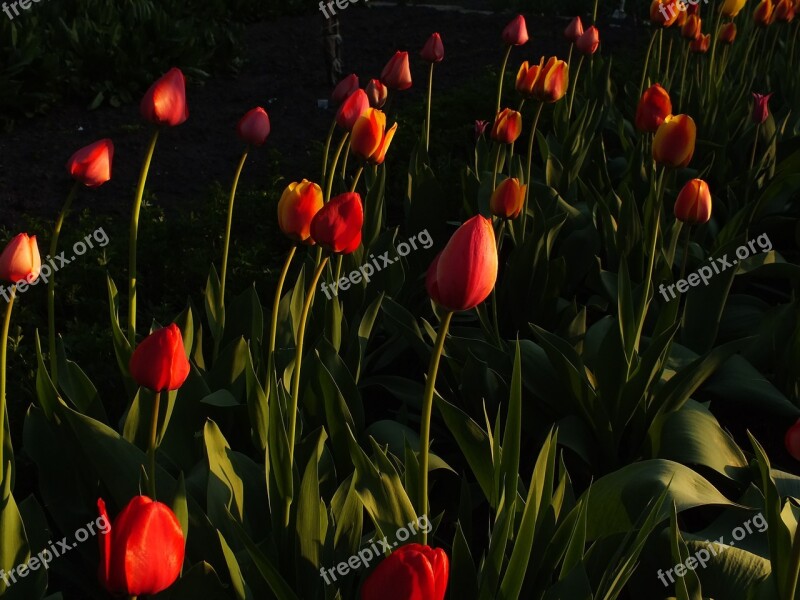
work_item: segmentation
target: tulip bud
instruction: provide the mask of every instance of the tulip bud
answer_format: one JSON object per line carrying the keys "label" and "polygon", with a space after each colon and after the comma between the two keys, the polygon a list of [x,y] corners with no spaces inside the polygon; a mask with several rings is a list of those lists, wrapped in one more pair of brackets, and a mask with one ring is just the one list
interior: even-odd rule
{"label": "tulip bud", "polygon": [[474,128],[475,140],[477,141],[480,137],[484,135],[487,128],[489,124],[489,122],[485,120],[476,120],[474,124]]}
{"label": "tulip bud", "polygon": [[320,246],[335,253],[349,254],[355,251],[362,242],[363,210],[360,194],[353,192],[348,192],[334,198],[322,207],[312,220],[311,227],[312,236]]}
{"label": "tulip bud", "polygon": [[525,18],[521,15],[517,15],[513,20],[506,25],[502,32],[502,39],[507,45],[516,46],[525,44],[529,39]]}
{"label": "tulip bud", "polygon": [[764,95],[753,92],[754,102],[752,117],[753,122],[757,124],[763,124],[769,118],[769,108],[768,103],[773,94],[772,93]]}
{"label": "tulip bud", "polygon": [[681,30],[681,36],[685,39],[692,40],[696,40],[700,38],[702,34],[702,20],[696,15],[690,15],[687,19]]}
{"label": "tulip bud", "polygon": [[599,47],[600,40],[599,37],[599,31],[595,26],[591,26],[577,41],[575,44],[579,52],[584,55],[593,55]]}
{"label": "tulip bud", "polygon": [[421,57],[427,62],[432,63],[437,63],[442,61],[444,57],[444,50],[442,41],[439,33],[433,33],[427,40],[420,53]]}
{"label": "tulip bud", "polygon": [[324,204],[322,191],[319,185],[303,178],[302,182],[292,182],[285,189],[278,204],[278,223],[281,231],[291,239],[312,246],[315,242],[311,235],[311,221]]}
{"label": "tulip bud", "polygon": [[38,278],[41,268],[41,260],[35,235],[30,237],[25,233],[20,233],[12,239],[0,255],[0,279],[14,283],[24,280],[31,284]]}
{"label": "tulip bud", "polygon": [[696,140],[696,125],[692,118],[687,115],[669,115],[657,130],[653,143],[653,158],[657,163],[675,168],[681,168],[688,165],[694,153]]}
{"label": "tulip bud", "polygon": [[737,29],[735,23],[731,22],[725,24],[721,26],[719,34],[719,39],[721,43],[730,45],[735,41],[737,34]]}
{"label": "tulip bud", "polygon": [[796,423],[788,429],[785,435],[785,446],[788,453],[796,460],[800,461],[800,418]]}
{"label": "tulip bud", "polygon": [[144,496],[135,496],[111,524],[104,501],[98,498],[100,517],[106,524],[99,532],[100,560],[98,571],[99,581],[109,593],[130,596],[155,595],[171,586],[178,579],[184,561],[185,541],[179,520],[168,506]]}
{"label": "tulip bud", "polygon": [[109,139],[103,139],[87,146],[74,153],[68,161],[66,166],[72,178],[90,188],[97,187],[110,180],[114,148],[113,142]]}
{"label": "tulip bud", "polygon": [[426,288],[430,297],[439,305],[451,311],[461,311],[470,310],[485,300],[493,289],[497,279],[498,261],[495,236],[491,220],[480,215],[476,215],[463,224],[453,235],[445,247],[429,266],[426,276]]}
{"label": "tulip bud", "polygon": [[672,26],[679,28],[677,29],[682,29],[686,23],[688,19],[688,12],[685,10],[680,10],[680,5],[678,2],[676,5],[678,8],[678,17]]}
{"label": "tulip bud", "polygon": [[650,7],[650,19],[655,24],[667,28],[675,24],[682,11],[679,10],[676,0],[653,0]]}
{"label": "tulip bud", "polygon": [[388,88],[378,79],[371,79],[366,88],[366,93],[368,97],[370,106],[374,108],[379,109],[383,107],[388,97]]}
{"label": "tulip bud", "polygon": [[721,8],[721,14],[726,17],[731,18],[735,18],[744,7],[747,0],[725,0]]}
{"label": "tulip bud", "polygon": [[575,43],[584,33],[584,28],[580,17],[576,16],[570,23],[564,31],[564,37],[571,43]]}
{"label": "tulip bud", "polygon": [[711,35],[706,33],[706,35],[702,35],[697,39],[690,41],[690,50],[694,53],[707,53],[710,47],[711,39]]}
{"label": "tulip bud", "polygon": [[135,349],[130,359],[129,368],[131,376],[139,386],[148,388],[156,392],[176,390],[183,385],[190,371],[190,366],[186,353],[180,329],[173,323],[166,327],[155,331],[143,340]]}
{"label": "tulip bud", "polygon": [[520,185],[518,178],[507,178],[498,186],[492,195],[490,202],[490,209],[493,215],[506,219],[514,219],[518,217],[522,210],[524,203],[527,185]]}
{"label": "tulip bud", "polygon": [[406,90],[412,86],[412,81],[409,64],[408,52],[397,51],[384,68],[379,79],[390,89],[400,91]]}
{"label": "tulip bud", "polygon": [[506,108],[497,114],[491,133],[492,139],[501,143],[509,144],[514,142],[520,136],[522,129],[522,118],[520,113],[508,108]]}
{"label": "tulip bud", "polygon": [[676,218],[682,222],[692,225],[707,223],[711,217],[712,199],[707,183],[700,179],[693,179],[685,184],[678,196],[674,206],[674,213]]}
{"label": "tulip bud", "polygon": [[354,92],[359,89],[359,78],[354,72],[340,81],[335,87],[331,95],[331,99],[334,105],[338,106],[348,98]]}
{"label": "tulip bud", "polygon": [[765,27],[769,26],[772,23],[774,10],[772,0],[762,0],[757,6],[753,14],[753,19],[758,26]]}
{"label": "tulip bud", "polygon": [[388,130],[386,130],[386,116],[382,111],[369,107],[356,122],[352,130],[351,145],[351,150],[353,154],[366,161],[373,164],[382,164],[389,146],[397,129],[396,123]]}
{"label": "tulip bud", "polygon": [[369,99],[367,93],[360,89],[350,95],[340,106],[336,115],[336,121],[339,126],[348,131],[352,131],[357,120],[369,109],[370,105]]}
{"label": "tulip bud", "polygon": [[[569,82],[569,68],[566,62],[555,57],[551,57],[544,66],[540,72],[534,85],[533,96],[541,102],[553,103],[563,98],[566,94]],[[581,39],[590,34],[592,29],[590,27]]]}
{"label": "tulip bud", "polygon": [[240,139],[247,144],[255,147],[259,147],[263,145],[270,133],[270,121],[268,115],[264,109],[260,107],[256,107],[247,112],[241,119],[237,126],[237,133]]}
{"label": "tulip bud", "polygon": [[528,61],[524,61],[520,67],[516,79],[515,88],[521,95],[527,98],[534,98],[534,86],[543,67],[545,58],[541,57],[539,65],[529,65]]}
{"label": "tulip bud", "polygon": [[775,7],[773,17],[773,21],[777,21],[789,23],[793,21],[795,16],[795,8],[792,0],[779,0]]}
{"label": "tulip bud", "polygon": [[449,578],[449,560],[446,553],[441,549],[434,549],[428,546],[412,543],[396,549],[389,557],[385,558],[367,578],[361,588],[360,600],[385,600],[389,599],[406,600],[444,600]]}
{"label": "tulip bud", "polygon": [[189,115],[186,101],[185,80],[183,73],[178,68],[172,68],[152,85],[144,96],[140,104],[140,110],[144,119],[157,125],[177,126],[186,121]]}
{"label": "tulip bud", "polygon": [[672,112],[672,106],[669,94],[660,84],[655,84],[645,91],[638,105],[636,114],[635,123],[637,129],[642,132],[647,133],[655,133],[664,121]]}

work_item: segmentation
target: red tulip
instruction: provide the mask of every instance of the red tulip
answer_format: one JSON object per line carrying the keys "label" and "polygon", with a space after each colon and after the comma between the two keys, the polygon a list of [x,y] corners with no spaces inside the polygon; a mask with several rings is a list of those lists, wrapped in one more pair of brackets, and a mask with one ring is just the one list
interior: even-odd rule
{"label": "red tulip", "polygon": [[772,93],[764,95],[763,94],[753,93],[754,103],[752,117],[753,123],[762,124],[769,118],[769,108],[768,103],[773,94]]}
{"label": "red tulip", "polygon": [[521,212],[523,207],[527,185],[520,185],[518,178],[507,178],[498,186],[492,195],[490,202],[490,209],[493,215],[506,219],[515,219]]}
{"label": "red tulip", "polygon": [[720,42],[724,44],[731,44],[735,41],[737,34],[737,28],[734,22],[729,23],[725,24],[720,27],[719,38]]}
{"label": "red tulip", "polygon": [[795,16],[795,8],[792,0],[779,0],[775,7],[773,18],[773,20],[789,23],[793,21]]}
{"label": "red tulip", "polygon": [[638,105],[636,114],[635,123],[637,129],[642,132],[651,133],[655,133],[664,120],[672,113],[672,106],[669,94],[660,84],[655,84],[645,91]]}
{"label": "red tulip", "polygon": [[157,392],[179,389],[185,381],[190,371],[190,366],[186,353],[180,329],[173,323],[167,327],[154,331],[137,346],[130,359],[129,368],[131,376],[139,386],[148,388]]}
{"label": "red tulip", "polygon": [[687,9],[686,11],[688,16],[697,15],[699,14],[699,10],[700,8],[699,3],[694,4],[688,3]]}
{"label": "red tulip", "polygon": [[178,68],[172,68],[151,86],[141,101],[140,110],[143,118],[152,123],[159,125],[177,126],[186,121],[189,115],[186,101],[185,80],[183,73]]}
{"label": "red tulip", "polygon": [[455,232],[442,251],[429,266],[426,277],[426,286],[429,296],[438,304],[451,311],[464,311],[475,307],[488,297],[496,283],[498,267],[498,258],[494,231],[491,220],[478,214],[466,222]]}
{"label": "red tulip", "polygon": [[753,18],[757,26],[766,27],[773,22],[774,10],[774,6],[771,0],[762,0],[757,6],[753,14]]}
{"label": "red tulip", "polygon": [[580,17],[576,16],[570,23],[564,31],[564,36],[569,42],[574,43],[582,36],[584,32],[584,28]]}
{"label": "red tulip", "polygon": [[342,103],[337,112],[336,121],[339,126],[351,132],[358,118],[365,113],[370,106],[369,98],[364,90],[358,89],[353,93]]}
{"label": "red tulip", "polygon": [[240,139],[247,144],[257,147],[262,146],[265,142],[270,133],[270,121],[268,115],[262,107],[257,107],[252,109],[243,116],[237,125],[237,133]]}
{"label": "red tulip", "polygon": [[388,97],[388,88],[378,79],[371,79],[367,86],[365,91],[368,97],[370,106],[374,108],[379,109],[383,107]]}
{"label": "red tulip", "polygon": [[575,43],[576,47],[581,54],[586,55],[593,55],[599,47],[600,42],[599,35],[599,31],[595,26],[591,26]]}
{"label": "red tulip", "polygon": [[690,225],[701,224],[708,222],[711,216],[712,204],[712,200],[709,188],[706,182],[700,179],[692,179],[684,186],[678,196],[674,206],[674,213],[676,218],[681,221]]}
{"label": "red tulip", "polygon": [[292,182],[285,189],[278,203],[278,223],[281,231],[291,239],[295,241],[310,245],[315,243],[311,235],[311,221],[324,204],[322,191],[319,185],[303,178],[302,182]]}
{"label": "red tulip", "polygon": [[397,51],[383,69],[380,79],[389,89],[400,91],[406,90],[412,86],[412,81],[409,64],[408,52]]}
{"label": "red tulip", "polygon": [[360,194],[353,192],[348,192],[334,198],[320,209],[311,222],[311,234],[315,241],[323,247],[335,253],[349,254],[356,250],[362,242],[363,210]]}
{"label": "red tulip", "polygon": [[426,42],[420,53],[421,57],[426,61],[430,63],[437,63],[442,61],[444,57],[444,50],[442,41],[439,33],[433,33]]}
{"label": "red tulip", "polygon": [[41,268],[40,256],[35,236],[29,236],[25,233],[20,233],[12,239],[0,255],[0,279],[14,283],[24,280],[31,284],[38,278]]}
{"label": "red tulip", "polygon": [[696,40],[702,36],[702,21],[698,15],[690,15],[687,19],[681,30],[681,36],[685,39],[692,40]]}
{"label": "red tulip", "polygon": [[98,498],[98,509],[106,524],[99,537],[100,559],[98,574],[100,582],[109,593],[133,596],[154,595],[170,587],[178,578],[184,561],[185,541],[180,523],[171,509],[166,505],[144,496],[135,496],[111,524],[104,501]]}
{"label": "red tulip", "polygon": [[502,33],[502,38],[505,43],[509,45],[524,45],[529,39],[525,18],[521,15],[517,15],[512,21],[507,24]]}
{"label": "red tulip", "polygon": [[90,188],[97,187],[110,180],[114,149],[113,141],[109,139],[102,139],[75,152],[68,161],[66,166],[72,178]]}
{"label": "red tulip", "polygon": [[520,135],[522,131],[522,118],[520,113],[508,108],[504,108],[496,117],[491,133],[492,139],[501,143],[509,144],[514,142]]}
{"label": "red tulip", "polygon": [[695,53],[707,53],[710,48],[711,39],[711,35],[707,34],[703,35],[701,33],[700,37],[690,42],[690,50]]}
{"label": "red tulip", "polygon": [[354,73],[342,79],[335,87],[331,95],[331,97],[333,104],[338,106],[359,88],[359,77]]}
{"label": "red tulip", "polygon": [[788,429],[785,435],[785,446],[789,454],[796,460],[800,461],[800,418],[798,421]]}
{"label": "red tulip", "polygon": [[694,120],[687,115],[672,115],[667,117],[658,129],[654,138],[652,152],[654,160],[660,164],[675,168],[681,168],[687,166],[694,154],[696,139],[696,126]]}
{"label": "red tulip", "polygon": [[444,600],[449,578],[449,560],[444,550],[413,543],[398,548],[388,557],[383,560],[369,576],[361,587],[360,600]]}

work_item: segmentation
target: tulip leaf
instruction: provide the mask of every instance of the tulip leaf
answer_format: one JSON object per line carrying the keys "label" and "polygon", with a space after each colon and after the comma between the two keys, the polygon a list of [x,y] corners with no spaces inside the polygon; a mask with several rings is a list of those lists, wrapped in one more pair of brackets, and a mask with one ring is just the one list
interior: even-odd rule
{"label": "tulip leaf", "polygon": [[215,266],[212,264],[208,275],[204,298],[206,315],[212,337],[215,342],[215,346],[219,346],[224,332],[225,314],[225,307],[222,305],[220,295],[220,281]]}
{"label": "tulip leaf", "polygon": [[[683,577],[678,577],[675,584],[677,600],[703,600],[700,583],[697,575],[693,569],[689,569]],[[670,519],[670,542],[672,554],[672,558],[675,564],[685,563],[689,556],[689,550],[680,533],[677,521],[677,512],[673,504]]]}
{"label": "tulip leaf", "polygon": [[320,586],[319,572],[328,528],[328,517],[325,503],[320,494],[319,467],[327,435],[321,427],[315,436],[317,440],[314,450],[306,466],[298,492],[296,511],[297,552],[299,556],[297,577],[304,597],[310,599],[317,597]]}
{"label": "tulip leaf", "polygon": [[[43,358],[38,330],[38,328],[35,333],[35,343],[37,358],[36,389],[36,395],[39,405],[48,419],[51,419],[57,408],[60,400],[58,393],[53,384]],[[0,448],[0,458],[7,455],[5,448]],[[8,445],[10,450],[10,436],[6,436],[3,440],[9,440]],[[4,462],[3,458],[0,463]]]}
{"label": "tulip leaf", "polygon": [[245,292],[234,298],[226,312],[225,325],[221,343],[222,348],[229,343],[234,342],[237,338],[242,337],[247,340],[253,354],[259,357],[264,329],[264,319],[263,310],[254,283]]}
{"label": "tulip leaf", "polygon": [[345,560],[350,556],[356,553],[360,546],[363,527],[363,507],[354,484],[354,475],[350,474],[341,484],[332,499],[331,506],[336,526],[333,542],[336,560]]}
{"label": "tulip leaf", "polygon": [[208,562],[203,561],[195,564],[167,590],[158,596],[160,600],[163,594],[165,600],[192,600],[198,598],[206,600],[230,600],[230,594],[223,585],[214,569]]}
{"label": "tulip leaf", "polygon": [[125,381],[126,386],[131,396],[135,391],[135,385],[130,377],[129,370],[129,363],[133,350],[126,336],[121,329],[119,322],[119,316],[120,302],[117,289],[111,277],[107,275],[107,281],[111,327],[116,359],[121,372]]}
{"label": "tulip leaf", "polygon": [[[515,355],[510,394],[506,418],[506,423],[501,452],[496,470],[504,487],[506,497],[513,497],[518,489],[521,445],[522,411],[521,355],[518,342],[515,346]],[[501,495],[498,488],[497,496]]]}
{"label": "tulip leaf", "polygon": [[[248,410],[254,443],[263,453],[267,445],[269,426],[269,400],[257,376],[253,363],[252,353],[248,352],[245,375],[246,393]],[[274,378],[274,371],[267,374],[268,379]]]}
{"label": "tulip leaf", "polygon": [[63,342],[60,337],[57,342],[58,366],[58,384],[66,396],[79,411],[102,422],[107,422],[107,416],[96,388],[78,364],[66,358]]}
{"label": "tulip leaf", "polygon": [[477,572],[470,548],[460,523],[457,523],[452,553],[449,589],[450,597],[462,600],[477,600],[478,579]]}
{"label": "tulip leaf", "polygon": [[230,577],[231,584],[237,600],[252,600],[252,595],[246,584],[242,575],[241,569],[233,552],[221,532],[217,531],[222,553],[225,559],[226,564]]}

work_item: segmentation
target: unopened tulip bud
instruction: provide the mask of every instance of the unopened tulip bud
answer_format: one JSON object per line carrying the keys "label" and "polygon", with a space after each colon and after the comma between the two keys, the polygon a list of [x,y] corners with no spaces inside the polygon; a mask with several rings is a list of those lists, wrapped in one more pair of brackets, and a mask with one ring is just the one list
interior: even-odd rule
{"label": "unopened tulip bud", "polygon": [[687,115],[672,115],[667,117],[658,129],[654,138],[652,151],[654,160],[659,164],[675,168],[687,167],[694,153],[696,140],[696,126],[694,120]]}
{"label": "unopened tulip bud", "polygon": [[185,80],[183,73],[178,68],[172,68],[148,89],[140,104],[140,110],[143,117],[148,121],[157,125],[177,126],[186,121],[189,113],[186,101]]}
{"label": "unopened tulip bud", "polygon": [[505,219],[514,219],[518,217],[522,210],[526,193],[526,185],[520,185],[518,178],[508,178],[501,182],[492,195],[490,202],[490,209],[493,215]]}
{"label": "unopened tulip bud", "polygon": [[502,33],[502,38],[505,43],[512,46],[523,45],[529,40],[525,18],[521,15],[517,15],[512,21],[507,24]]}
{"label": "unopened tulip bud", "polygon": [[331,99],[334,105],[338,106],[348,98],[353,93],[359,88],[359,77],[354,73],[342,79],[335,87],[331,95]]}
{"label": "unopened tulip bud", "polygon": [[676,0],[653,0],[650,7],[650,18],[653,23],[662,27],[670,27],[676,23],[682,11],[680,11]]}
{"label": "unopened tulip bud", "polygon": [[353,192],[348,192],[334,198],[322,207],[314,217],[311,224],[312,235],[319,245],[332,252],[346,254],[354,252],[361,245],[363,220],[363,209],[360,194]]}
{"label": "unopened tulip bud", "polygon": [[721,14],[726,17],[731,18],[735,18],[739,14],[746,4],[747,0],[725,0],[721,8]]}
{"label": "unopened tulip bud", "polygon": [[374,108],[379,109],[383,107],[388,97],[388,88],[378,79],[371,79],[367,86],[365,91],[369,100],[370,106]]}
{"label": "unopened tulip bud", "polygon": [[711,216],[712,204],[712,200],[709,188],[706,182],[700,179],[693,179],[686,183],[679,194],[674,207],[674,213],[676,218],[684,223],[692,225],[702,224],[708,222]]}
{"label": "unopened tulip bud", "polygon": [[516,77],[515,88],[525,98],[534,98],[534,86],[544,65],[544,58],[541,57],[539,65],[529,65],[528,61],[524,61],[521,65]]}
{"label": "unopened tulip bud", "polygon": [[695,15],[690,15],[681,29],[681,36],[685,39],[692,40],[696,40],[702,36],[702,22],[699,16]]}
{"label": "unopened tulip bud", "polygon": [[491,133],[492,139],[501,143],[509,144],[514,142],[520,135],[522,131],[522,118],[520,113],[508,108],[504,108],[496,117]]}
{"label": "unopened tulip bud", "polygon": [[774,9],[773,20],[788,23],[793,22],[795,15],[795,9],[793,0],[779,0]]}
{"label": "unopened tulip bud", "polygon": [[264,109],[260,107],[252,109],[242,117],[237,126],[237,133],[240,139],[251,146],[258,147],[262,146],[265,142],[270,133],[271,128],[268,115]]}
{"label": "unopened tulip bud", "polygon": [[571,43],[575,43],[582,36],[584,32],[584,28],[580,17],[576,16],[570,23],[567,27],[564,32],[564,37]]}
{"label": "unopened tulip bud", "polygon": [[103,139],[85,147],[74,153],[67,163],[67,168],[72,178],[90,188],[97,187],[110,180],[112,163],[114,152],[114,146],[111,139]]}
{"label": "unopened tulip bud", "polygon": [[579,52],[584,55],[593,55],[597,50],[600,44],[599,31],[595,26],[591,26],[577,41],[575,45]]}
{"label": "unopened tulip bud", "polygon": [[412,86],[412,81],[409,64],[408,52],[397,51],[383,69],[380,79],[389,89],[400,91],[406,90]]}
{"label": "unopened tulip bud", "polygon": [[41,270],[41,260],[35,235],[30,237],[25,233],[20,233],[12,239],[0,255],[0,279],[13,283],[23,280],[31,283],[38,278]]}
{"label": "unopened tulip bud", "polygon": [[137,346],[130,359],[129,368],[131,376],[139,386],[148,388],[156,392],[176,390],[182,386],[190,372],[190,366],[186,353],[180,329],[173,323],[167,327],[154,331]]}
{"label": "unopened tulip bud", "polygon": [[647,133],[655,133],[663,122],[672,112],[672,105],[670,97],[667,91],[659,84],[655,84],[645,91],[638,105],[636,114],[635,123],[637,129],[642,132]]}
{"label": "unopened tulip bud", "polygon": [[439,33],[434,33],[428,38],[419,55],[427,62],[432,63],[437,63],[442,61],[444,57],[444,50],[442,41]]}
{"label": "unopened tulip bud", "polygon": [[366,112],[370,105],[367,95],[363,90],[359,89],[353,93],[342,103],[337,112],[336,121],[339,126],[348,131],[352,130],[358,118]]}
{"label": "unopened tulip bud", "polygon": [[767,27],[773,22],[774,6],[771,0],[762,0],[757,6],[753,14],[753,18],[756,24],[761,27]]}
{"label": "unopened tulip bud", "polygon": [[413,543],[399,547],[383,560],[365,580],[360,593],[360,600],[444,600],[449,578],[449,560],[444,550]]}

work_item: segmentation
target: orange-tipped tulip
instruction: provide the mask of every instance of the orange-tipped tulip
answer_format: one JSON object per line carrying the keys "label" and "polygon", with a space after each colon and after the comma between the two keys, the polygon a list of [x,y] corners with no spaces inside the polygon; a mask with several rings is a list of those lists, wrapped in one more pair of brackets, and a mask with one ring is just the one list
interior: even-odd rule
{"label": "orange-tipped tulip", "polygon": [[635,120],[636,128],[640,131],[646,133],[655,133],[663,122],[672,112],[672,105],[670,97],[667,91],[659,84],[655,84],[645,91],[638,105]]}
{"label": "orange-tipped tulip", "polygon": [[312,246],[315,242],[311,235],[311,221],[324,204],[322,190],[318,184],[304,179],[300,182],[290,183],[285,189],[278,204],[278,220],[279,226],[283,233],[293,240]]}
{"label": "orange-tipped tulip", "polygon": [[239,138],[247,144],[255,147],[259,147],[263,145],[268,137],[271,129],[270,122],[267,112],[261,107],[256,107],[247,112],[240,120],[237,126],[237,133]]}
{"label": "orange-tipped tulip", "polygon": [[725,0],[721,8],[721,12],[723,16],[730,18],[735,18],[739,14],[746,4],[747,0]]}
{"label": "orange-tipped tulip", "polygon": [[167,327],[154,331],[137,346],[130,359],[129,368],[131,376],[138,385],[159,392],[179,389],[185,381],[190,371],[190,366],[186,353],[180,329],[173,323]]}
{"label": "orange-tipped tulip", "polygon": [[584,28],[580,17],[576,16],[570,23],[564,31],[564,36],[569,42],[574,43],[582,36],[584,32]]}
{"label": "orange-tipped tulip", "polygon": [[657,130],[653,143],[653,158],[657,163],[675,168],[687,167],[694,153],[696,140],[696,124],[689,115],[669,115]]}
{"label": "orange-tipped tulip", "polygon": [[408,56],[408,52],[397,51],[384,68],[379,79],[390,89],[400,91],[406,90],[412,86],[412,80],[411,76]]}
{"label": "orange-tipped tulip", "polygon": [[114,150],[113,142],[109,139],[103,139],[78,150],[68,161],[66,166],[72,178],[90,188],[97,187],[110,180]]}
{"label": "orange-tipped tulip", "polygon": [[690,15],[681,29],[681,36],[685,39],[692,40],[696,40],[702,36],[702,21],[698,15]]}
{"label": "orange-tipped tulip", "polygon": [[527,98],[534,98],[534,86],[544,65],[544,58],[542,57],[538,65],[529,65],[528,61],[523,62],[517,74],[515,88],[521,95]]}
{"label": "orange-tipped tulip", "polygon": [[737,28],[735,23],[731,22],[725,24],[721,26],[719,34],[719,39],[721,43],[731,45],[729,44],[733,44],[737,36]]}
{"label": "orange-tipped tulip", "polygon": [[670,27],[675,24],[679,17],[681,12],[678,7],[676,0],[653,0],[650,7],[650,18],[652,22],[663,27]]}
{"label": "orange-tipped tulip", "polygon": [[144,96],[140,104],[140,110],[144,119],[152,123],[159,125],[177,126],[186,121],[189,114],[186,100],[185,81],[183,73],[178,68],[172,68],[152,85]]}
{"label": "orange-tipped tulip", "polygon": [[773,94],[772,93],[764,95],[757,93],[753,93],[754,103],[752,117],[753,122],[757,124],[763,124],[769,118],[769,108],[768,103]]}
{"label": "orange-tipped tulip", "polygon": [[798,421],[788,429],[785,435],[785,446],[788,453],[796,460],[800,461],[800,418]]}
{"label": "orange-tipped tulip", "polygon": [[35,235],[30,237],[25,233],[20,233],[12,239],[0,255],[0,279],[14,283],[24,280],[31,284],[37,279],[41,270],[41,260]]}
{"label": "orange-tipped tulip", "polygon": [[520,185],[518,178],[507,178],[498,186],[492,195],[490,202],[490,209],[493,215],[506,219],[514,219],[518,217],[522,210],[526,193],[526,185]]}
{"label": "orange-tipped tulip", "polygon": [[502,40],[508,45],[516,46],[525,44],[529,39],[525,18],[521,15],[517,15],[513,20],[506,25],[502,32]]}
{"label": "orange-tipped tulip", "polygon": [[508,108],[504,108],[496,117],[491,133],[492,139],[501,143],[509,144],[514,142],[520,135],[522,131],[522,118],[520,113]]}
{"label": "orange-tipped tulip", "polygon": [[388,97],[388,88],[378,79],[371,79],[365,90],[371,107],[378,109],[383,107]]}
{"label": "orange-tipped tulip", "polygon": [[711,216],[712,200],[709,188],[706,182],[700,179],[692,179],[684,186],[679,194],[674,206],[674,213],[676,218],[682,222],[692,225],[702,224],[708,222]]}
{"label": "orange-tipped tulip", "polygon": [[584,55],[593,55],[597,50],[600,44],[599,31],[595,26],[591,26],[576,42],[575,45],[579,52]]}
{"label": "orange-tipped tulip", "polygon": [[795,16],[795,9],[793,0],[779,0],[774,9],[773,20],[783,22],[789,23],[793,21]]}
{"label": "orange-tipped tulip", "polygon": [[701,36],[697,39],[690,41],[690,50],[694,53],[707,53],[710,47],[711,41],[711,34],[706,34]]}
{"label": "orange-tipped tulip", "polygon": [[394,550],[390,556],[384,559],[366,579],[361,589],[360,600],[444,600],[449,578],[449,560],[444,550],[412,543]]}
{"label": "orange-tipped tulip", "polygon": [[362,242],[363,210],[360,194],[353,192],[348,192],[334,198],[320,209],[312,221],[311,226],[312,235],[319,245],[335,253],[349,254],[356,250]]}
{"label": "orange-tipped tulip", "polygon": [[439,33],[434,33],[428,38],[419,55],[427,62],[432,63],[437,63],[442,61],[444,57],[444,50],[442,40]]}
{"label": "orange-tipped tulip", "polygon": [[386,116],[382,111],[369,107],[365,112],[356,122],[352,130],[351,147],[353,154],[372,164],[382,164],[385,159],[386,153],[397,129],[397,122],[386,131]]}
{"label": "orange-tipped tulip", "polygon": [[757,6],[753,14],[753,19],[758,26],[765,27],[769,26],[773,20],[774,8],[772,0],[762,0]]}
{"label": "orange-tipped tulip", "polygon": [[354,72],[340,81],[335,87],[331,95],[332,102],[338,106],[348,98],[354,92],[359,89],[359,78]]}
{"label": "orange-tipped tulip", "polygon": [[534,85],[533,93],[535,98],[543,102],[550,103],[556,102],[564,97],[567,91],[569,80],[569,68],[566,62],[555,57],[551,57],[543,67]]}
{"label": "orange-tipped tulip", "polygon": [[370,105],[369,98],[364,90],[359,89],[352,93],[340,106],[337,112],[336,121],[339,126],[348,131],[352,131],[357,120],[369,109]]}
{"label": "orange-tipped tulip", "polygon": [[494,230],[490,219],[477,215],[466,222],[456,231],[440,254],[436,257],[429,267],[426,276],[426,288],[430,297],[439,305],[451,311],[463,311],[472,309],[488,297],[496,283],[498,267],[498,258]]}

